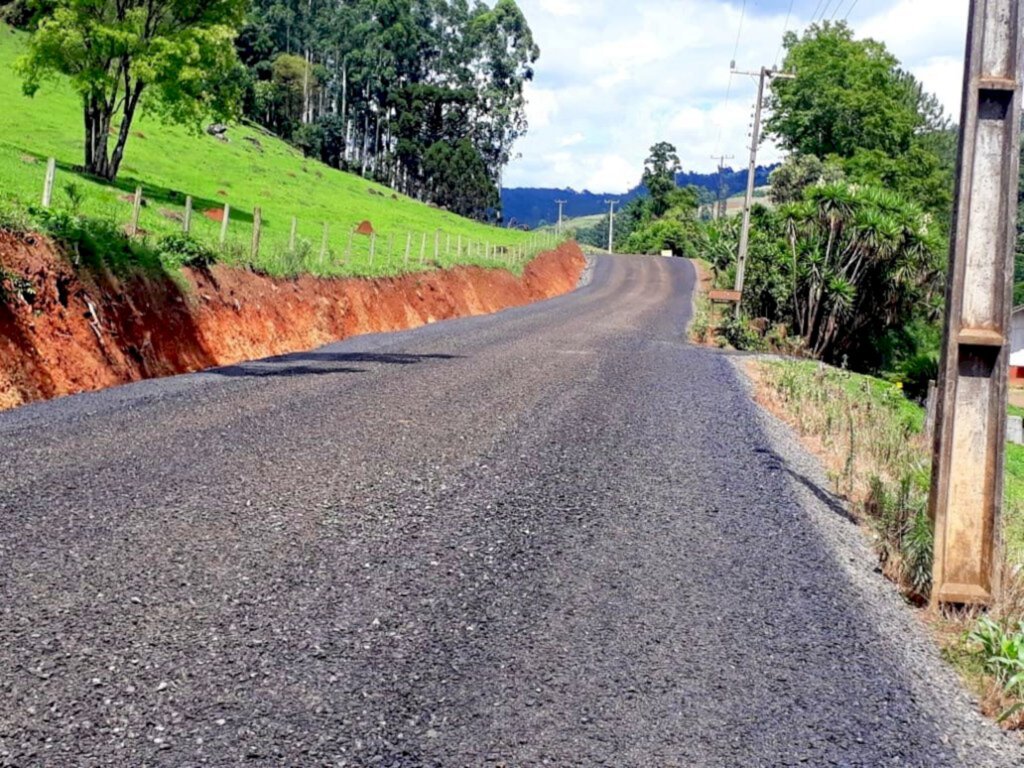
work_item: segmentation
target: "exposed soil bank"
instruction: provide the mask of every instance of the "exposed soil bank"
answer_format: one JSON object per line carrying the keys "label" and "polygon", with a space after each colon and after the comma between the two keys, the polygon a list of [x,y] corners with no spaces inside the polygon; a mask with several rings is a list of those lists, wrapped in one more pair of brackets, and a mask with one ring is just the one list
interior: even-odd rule
{"label": "exposed soil bank", "polygon": [[9,296],[0,296],[0,408],[135,381],[309,349],[354,335],[412,328],[444,319],[488,313],[560,295],[574,289],[585,266],[584,255],[574,243],[534,259],[519,278],[506,271],[464,267],[379,280],[301,278],[287,281],[219,265],[208,272],[184,270],[185,281],[137,276],[125,281],[114,276],[77,273],[45,238],[0,232],[0,265],[28,291],[12,291],[12,280],[5,281]]}

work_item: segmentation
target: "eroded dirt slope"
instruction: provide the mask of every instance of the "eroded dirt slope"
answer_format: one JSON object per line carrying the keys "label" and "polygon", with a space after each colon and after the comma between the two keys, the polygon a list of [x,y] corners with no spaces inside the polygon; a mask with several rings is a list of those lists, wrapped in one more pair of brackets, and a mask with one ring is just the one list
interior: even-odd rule
{"label": "eroded dirt slope", "polygon": [[32,290],[16,292],[6,280],[9,296],[0,302],[0,408],[129,382],[308,349],[354,335],[411,328],[443,319],[487,313],[563,294],[575,288],[586,261],[576,244],[567,244],[532,261],[520,278],[505,271],[467,267],[378,280],[278,279],[219,265],[208,271],[185,270],[181,285],[170,278],[137,276],[126,280],[110,275],[85,275],[72,267],[44,237],[0,232],[0,266]]}

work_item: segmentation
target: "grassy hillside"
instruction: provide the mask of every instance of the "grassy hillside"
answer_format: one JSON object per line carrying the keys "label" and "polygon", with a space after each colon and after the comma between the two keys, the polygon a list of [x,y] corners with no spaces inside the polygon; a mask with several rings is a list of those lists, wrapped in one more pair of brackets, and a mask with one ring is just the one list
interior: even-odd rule
{"label": "grassy hillside", "polygon": [[[130,193],[141,183],[146,203],[139,223],[143,231],[156,235],[178,231],[186,194],[194,198],[193,234],[210,245],[217,243],[221,226],[203,213],[231,204],[228,253],[239,259],[249,252],[253,206],[261,206],[263,222],[260,267],[274,274],[307,270],[324,274],[391,274],[402,270],[407,240],[412,235],[411,269],[417,265],[425,233],[427,261],[433,261],[435,242],[439,244],[440,263],[485,263],[485,241],[493,246],[528,246],[537,241],[528,234],[481,225],[395,194],[390,189],[303,158],[300,152],[252,127],[231,125],[227,144],[209,135],[167,125],[145,115],[136,120],[117,184],[107,186],[73,172],[82,161],[82,117],[78,98],[65,82],[50,82],[32,99],[22,96],[20,80],[11,69],[24,44],[24,35],[0,24],[0,154],[0,194],[5,203],[39,203],[48,156],[59,162],[53,204],[68,207],[67,183],[74,184],[82,194],[81,214],[127,222],[131,212]],[[370,238],[354,236],[348,260],[349,234],[364,219],[371,222],[377,233],[374,264],[369,264]],[[298,238],[306,244],[287,254],[293,215],[298,219]],[[328,226],[329,256],[321,262],[320,254],[325,222]],[[480,255],[466,255],[470,240]],[[460,236],[464,247],[461,259],[456,252]]]}

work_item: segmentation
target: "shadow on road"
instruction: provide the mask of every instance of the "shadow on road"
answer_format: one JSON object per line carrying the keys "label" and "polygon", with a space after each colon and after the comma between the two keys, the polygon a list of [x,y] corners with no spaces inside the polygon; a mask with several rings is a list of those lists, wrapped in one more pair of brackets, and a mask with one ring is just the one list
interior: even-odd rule
{"label": "shadow on road", "polygon": [[324,351],[313,351],[292,354],[210,370],[209,374],[227,377],[291,377],[295,376],[364,373],[366,368],[351,367],[355,364],[374,365],[413,365],[436,360],[444,361],[462,359],[461,356],[441,354],[379,353],[335,353]]}
{"label": "shadow on road", "polygon": [[857,525],[858,521],[852,515],[842,499],[804,475],[791,469],[784,459],[773,451],[759,448],[755,452],[769,457],[769,465],[772,469],[784,472],[810,492],[833,512],[852,524]]}

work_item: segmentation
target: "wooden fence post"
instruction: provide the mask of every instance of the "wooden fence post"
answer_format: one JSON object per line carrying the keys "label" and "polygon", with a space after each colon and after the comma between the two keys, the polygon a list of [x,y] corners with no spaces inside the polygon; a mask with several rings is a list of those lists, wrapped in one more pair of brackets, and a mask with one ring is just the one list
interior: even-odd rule
{"label": "wooden fence post", "polygon": [[319,256],[319,260],[321,268],[324,266],[328,252],[329,240],[329,224],[324,221],[323,226],[321,245]]}
{"label": "wooden fence post", "polygon": [[257,206],[253,210],[252,242],[251,243],[251,261],[255,263],[259,253],[262,219],[261,208]]}
{"label": "wooden fence post", "polygon": [[376,242],[376,233],[374,232],[370,234],[369,255],[369,264],[372,269],[375,256]]}
{"label": "wooden fence post", "polygon": [[412,234],[410,231],[407,235],[407,241],[405,250],[404,261],[404,268],[408,268],[409,264],[409,260],[412,242]]}
{"label": "wooden fence post", "polygon": [[186,196],[184,217],[183,218],[183,231],[185,234],[189,234],[191,229],[191,223],[193,208],[193,198],[190,196]]}
{"label": "wooden fence post", "polygon": [[450,256],[451,248],[451,238],[450,233],[446,233],[446,240],[445,255],[446,257]]}
{"label": "wooden fence post", "polygon": [[227,235],[230,218],[230,204],[225,204],[223,208],[222,215],[221,229],[220,230],[219,241],[222,246],[225,244]]}
{"label": "wooden fence post", "polygon": [[133,205],[130,224],[128,230],[129,236],[134,237],[138,234],[142,200],[142,187],[137,185],[133,199]]}
{"label": "wooden fence post", "polygon": [[425,259],[426,248],[427,242],[427,234],[423,232],[422,238],[420,256],[419,263],[421,267],[424,263]]}
{"label": "wooden fence post", "polygon": [[462,256],[462,238],[460,233],[457,237],[457,258],[461,260]]}
{"label": "wooden fence post", "polygon": [[53,187],[55,182],[56,166],[55,158],[48,158],[46,172],[44,183],[44,187],[42,197],[42,207],[49,207],[52,202]]}
{"label": "wooden fence post", "polygon": [[353,241],[354,237],[354,230],[350,229],[349,234],[346,250],[344,257],[344,264],[347,265],[351,258]]}
{"label": "wooden fence post", "polygon": [[434,255],[435,264],[438,262],[440,253],[440,229],[435,230]]}
{"label": "wooden fence post", "polygon": [[289,251],[293,253],[296,248],[297,226],[297,217],[293,216],[291,219],[291,225],[289,241]]}

